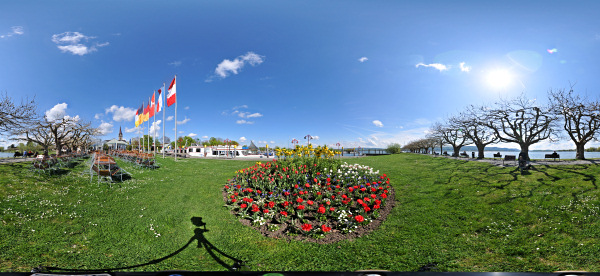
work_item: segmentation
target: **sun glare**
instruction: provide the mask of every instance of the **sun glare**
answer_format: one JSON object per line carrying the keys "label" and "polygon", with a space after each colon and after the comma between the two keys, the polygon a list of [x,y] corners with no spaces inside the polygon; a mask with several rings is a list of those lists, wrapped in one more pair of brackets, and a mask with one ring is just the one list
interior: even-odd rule
{"label": "sun glare", "polygon": [[504,69],[499,69],[488,72],[487,79],[486,79],[489,86],[496,89],[500,89],[505,88],[511,84],[513,80],[513,78],[512,74],[508,71]]}

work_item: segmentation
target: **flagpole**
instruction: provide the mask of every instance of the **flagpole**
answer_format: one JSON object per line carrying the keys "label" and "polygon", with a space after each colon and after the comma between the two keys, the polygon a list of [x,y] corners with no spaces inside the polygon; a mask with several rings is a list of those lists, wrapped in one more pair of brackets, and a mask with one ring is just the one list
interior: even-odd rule
{"label": "flagpole", "polygon": [[[154,114],[156,109],[156,103],[153,104],[155,105],[153,108],[153,137],[152,135],[153,141],[153,154],[156,155],[156,129],[155,131],[156,125],[156,114]],[[154,91],[153,94],[154,101],[156,101],[155,96],[156,91]]]}
{"label": "flagpole", "polygon": [[[163,160],[165,157],[164,141],[165,135],[166,122],[165,119],[165,113],[166,107],[165,109],[162,105],[159,107],[163,109],[163,133],[162,142]],[[165,83],[163,83],[163,92],[161,95],[163,101],[162,102],[163,106],[166,102],[166,98]]]}
{"label": "flagpole", "polygon": [[[147,137],[148,149],[147,153],[150,153],[150,148],[149,150],[150,143],[149,139],[150,137],[149,132],[150,128],[149,123],[149,118],[145,119],[147,120],[147,127],[148,125],[147,133]],[[149,110],[148,112],[148,117],[149,115]],[[150,101],[149,99],[149,103],[150,105]]]}
{"label": "flagpole", "polygon": [[[175,102],[175,159],[173,160],[177,161],[177,101],[177,97],[176,95]],[[176,84],[176,74],[175,76],[175,86]]]}

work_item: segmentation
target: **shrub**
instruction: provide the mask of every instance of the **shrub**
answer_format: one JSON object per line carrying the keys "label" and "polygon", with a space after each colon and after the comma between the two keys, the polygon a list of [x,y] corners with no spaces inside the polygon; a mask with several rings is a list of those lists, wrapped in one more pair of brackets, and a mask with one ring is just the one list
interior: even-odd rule
{"label": "shrub", "polygon": [[391,154],[397,154],[401,152],[402,147],[397,143],[391,143],[393,144],[389,144],[387,148],[387,152]]}

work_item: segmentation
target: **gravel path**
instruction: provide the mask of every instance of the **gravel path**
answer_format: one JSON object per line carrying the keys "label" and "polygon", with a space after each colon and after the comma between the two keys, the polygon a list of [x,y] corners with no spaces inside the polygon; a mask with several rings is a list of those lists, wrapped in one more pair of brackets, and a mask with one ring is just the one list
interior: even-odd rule
{"label": "gravel path", "polygon": [[31,162],[36,159],[34,158],[22,158],[20,157],[16,158],[12,158],[8,157],[10,158],[0,158],[0,164],[12,163],[19,162]]}

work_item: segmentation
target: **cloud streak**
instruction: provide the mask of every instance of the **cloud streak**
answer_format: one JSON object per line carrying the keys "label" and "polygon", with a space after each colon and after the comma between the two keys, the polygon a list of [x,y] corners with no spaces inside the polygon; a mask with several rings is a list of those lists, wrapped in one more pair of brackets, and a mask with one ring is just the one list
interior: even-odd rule
{"label": "cloud streak", "polygon": [[77,32],[66,32],[59,34],[55,34],[52,36],[52,40],[63,53],[67,52],[72,54],[81,56],[97,51],[98,48],[108,46],[109,44],[108,42],[100,43],[92,42],[96,37],[91,36],[87,36],[81,33]]}
{"label": "cloud streak", "polygon": [[0,35],[0,39],[8,38],[13,36],[16,35],[22,35],[24,34],[23,27],[21,26],[15,26],[11,27],[11,32],[7,33],[3,35]]}
{"label": "cloud streak", "polygon": [[449,69],[449,66],[443,65],[445,64],[437,63],[427,64],[421,63],[417,63],[415,67],[417,68],[422,67],[431,67],[436,69],[440,71],[440,72],[445,71]]}
{"label": "cloud streak", "polygon": [[220,63],[217,66],[212,77],[206,80],[208,82],[212,81],[212,78],[217,77],[223,79],[231,75],[232,74],[237,75],[247,63],[253,67],[259,65],[264,62],[264,56],[259,55],[253,52],[248,52],[244,55],[239,56],[233,60],[225,59]]}

